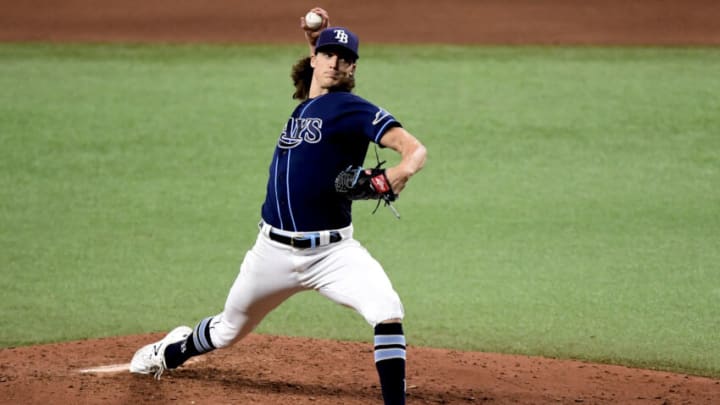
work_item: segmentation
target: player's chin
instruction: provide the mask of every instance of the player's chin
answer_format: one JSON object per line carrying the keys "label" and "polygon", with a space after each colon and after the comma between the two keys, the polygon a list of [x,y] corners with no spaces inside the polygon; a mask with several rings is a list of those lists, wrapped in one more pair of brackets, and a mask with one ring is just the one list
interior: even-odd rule
{"label": "player's chin", "polygon": [[355,86],[355,82],[353,76],[341,76],[333,80],[331,84],[329,83],[326,88],[332,91],[351,91]]}
{"label": "player's chin", "polygon": [[323,81],[324,87],[328,87],[326,88],[332,87],[336,85],[342,80],[342,76],[341,76],[337,74],[333,75],[326,75]]}

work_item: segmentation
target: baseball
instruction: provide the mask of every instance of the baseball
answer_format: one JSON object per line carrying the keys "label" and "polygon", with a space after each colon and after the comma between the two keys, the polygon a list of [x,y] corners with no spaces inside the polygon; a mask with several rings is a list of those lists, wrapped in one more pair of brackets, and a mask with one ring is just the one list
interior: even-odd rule
{"label": "baseball", "polygon": [[320,27],[322,23],[322,17],[318,14],[314,12],[310,11],[305,16],[305,20],[307,27],[314,30]]}

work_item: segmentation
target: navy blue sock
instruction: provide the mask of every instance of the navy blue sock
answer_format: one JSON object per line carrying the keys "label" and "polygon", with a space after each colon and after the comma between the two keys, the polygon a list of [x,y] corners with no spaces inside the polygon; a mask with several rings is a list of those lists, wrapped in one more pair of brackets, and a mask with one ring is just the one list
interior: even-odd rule
{"label": "navy blue sock", "polygon": [[212,317],[208,317],[199,322],[195,327],[190,335],[183,341],[168,345],[165,350],[165,362],[168,369],[173,369],[178,367],[190,358],[214,350],[215,346],[211,342],[209,330]]}
{"label": "navy blue sock", "polygon": [[406,360],[406,342],[401,323],[388,323],[386,324],[379,324],[375,327],[374,348],[374,354],[376,366],[378,373],[385,405],[405,405],[405,383],[406,374],[405,370]]}

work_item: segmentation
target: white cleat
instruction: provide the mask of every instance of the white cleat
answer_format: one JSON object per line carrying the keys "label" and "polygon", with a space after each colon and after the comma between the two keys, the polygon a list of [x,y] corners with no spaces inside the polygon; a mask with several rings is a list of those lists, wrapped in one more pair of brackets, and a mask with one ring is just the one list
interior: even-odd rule
{"label": "white cleat", "polygon": [[185,340],[192,332],[191,328],[187,326],[179,326],[171,331],[161,340],[152,344],[147,345],[138,350],[134,355],[131,361],[129,370],[131,373],[146,374],[154,374],[154,378],[159,380],[163,372],[167,369],[164,356],[165,348],[170,344]]}

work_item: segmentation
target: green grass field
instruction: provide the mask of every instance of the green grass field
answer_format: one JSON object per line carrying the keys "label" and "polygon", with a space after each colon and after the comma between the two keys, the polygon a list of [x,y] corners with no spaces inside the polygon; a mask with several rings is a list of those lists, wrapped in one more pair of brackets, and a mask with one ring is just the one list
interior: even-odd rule
{"label": "green grass field", "polygon": [[[358,70],[358,93],[393,112],[429,149],[428,163],[396,204],[403,217],[399,222],[385,208],[372,215],[373,202],[355,204],[356,235],[384,265],[407,307],[406,328],[410,345],[573,358],[720,377],[720,74],[720,48],[405,47],[365,46]],[[165,330],[219,312],[243,256],[255,238],[270,154],[293,104],[289,66],[306,51],[304,47],[220,46],[22,45],[0,44],[0,219],[0,347]],[[293,297],[263,322],[257,332],[370,341],[372,331],[359,316],[310,292]],[[382,158],[396,159],[389,151],[381,151]]]}

